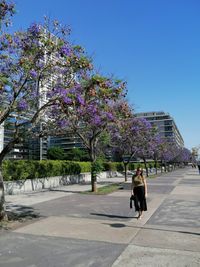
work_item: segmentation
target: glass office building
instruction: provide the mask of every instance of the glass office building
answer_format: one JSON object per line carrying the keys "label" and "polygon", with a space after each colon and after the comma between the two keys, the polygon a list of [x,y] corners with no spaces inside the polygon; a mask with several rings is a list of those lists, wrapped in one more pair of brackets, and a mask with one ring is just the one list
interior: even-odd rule
{"label": "glass office building", "polygon": [[159,133],[160,133],[161,137],[167,140],[173,141],[178,147],[184,147],[184,141],[178,128],[174,120],[170,115],[169,113],[166,113],[162,111],[158,112],[152,112],[136,113],[135,116],[140,118],[144,118],[157,128]]}

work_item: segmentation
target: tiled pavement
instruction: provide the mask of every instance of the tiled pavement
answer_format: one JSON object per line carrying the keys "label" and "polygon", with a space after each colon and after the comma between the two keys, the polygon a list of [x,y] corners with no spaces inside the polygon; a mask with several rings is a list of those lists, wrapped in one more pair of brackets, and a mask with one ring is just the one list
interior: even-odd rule
{"label": "tiled pavement", "polygon": [[[141,221],[137,220],[134,211],[129,209],[130,181],[124,184],[124,189],[105,196],[83,195],[71,191],[83,191],[83,187],[77,185],[75,190],[68,190],[64,187],[60,190],[22,196],[11,196],[7,198],[8,204],[20,212],[24,211],[31,215],[37,215],[38,219],[26,225],[22,225],[14,231],[6,232],[0,235],[0,267],[54,267],[93,266],[100,267],[159,266],[189,266],[200,266],[200,177],[195,169],[185,168],[148,180],[148,209]],[[11,204],[15,202],[15,207]]]}

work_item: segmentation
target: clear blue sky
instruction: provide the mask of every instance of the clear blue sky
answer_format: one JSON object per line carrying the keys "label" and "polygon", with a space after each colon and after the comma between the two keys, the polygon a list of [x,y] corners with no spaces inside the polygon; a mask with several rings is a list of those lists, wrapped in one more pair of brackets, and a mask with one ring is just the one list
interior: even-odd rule
{"label": "clear blue sky", "polygon": [[128,99],[135,109],[135,112],[156,111],[164,111],[170,113],[174,119],[184,139],[186,148],[190,148],[200,144],[200,110],[199,106],[200,96],[200,0],[194,0],[74,0],[16,0],[17,8],[17,13],[14,19],[14,25],[17,29],[26,27],[32,22],[43,20],[43,15],[49,15],[52,19],[56,18],[72,28],[72,42],[82,45],[94,59],[96,68],[106,74],[111,74],[124,79],[128,82]]}

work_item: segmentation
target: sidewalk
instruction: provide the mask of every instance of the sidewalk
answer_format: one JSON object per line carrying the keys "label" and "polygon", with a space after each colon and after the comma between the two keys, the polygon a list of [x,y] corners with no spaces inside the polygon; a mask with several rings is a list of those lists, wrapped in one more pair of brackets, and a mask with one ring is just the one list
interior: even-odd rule
{"label": "sidewalk", "polygon": [[[193,266],[200,266],[200,177],[195,169],[185,168],[161,176],[153,179],[148,179],[148,209],[141,221],[137,220],[134,211],[129,209],[130,185],[130,180],[124,184],[124,189],[106,196],[98,195],[85,195],[74,192],[91,189],[84,185],[75,185],[63,187],[55,191],[43,192],[20,196],[11,196],[7,197],[8,204],[14,208],[18,205],[24,206],[33,213],[38,215],[37,219],[12,231],[3,233],[0,238],[0,267],[52,267],[95,266],[100,267],[159,266]],[[114,182],[115,177],[108,180]]]}
{"label": "sidewalk", "polygon": [[[23,205],[27,206],[37,204],[43,202],[48,201],[59,198],[69,195],[72,195],[73,193],[77,193],[91,190],[91,184],[73,184],[71,185],[62,186],[58,187],[49,189],[51,190],[46,189],[42,191],[38,191],[21,194],[13,195],[6,195],[6,201],[9,205],[8,206],[9,210],[12,206],[19,205]],[[102,178],[99,182],[97,186],[98,188],[114,183],[119,183],[124,182],[124,178],[122,177],[116,177],[112,178]]]}

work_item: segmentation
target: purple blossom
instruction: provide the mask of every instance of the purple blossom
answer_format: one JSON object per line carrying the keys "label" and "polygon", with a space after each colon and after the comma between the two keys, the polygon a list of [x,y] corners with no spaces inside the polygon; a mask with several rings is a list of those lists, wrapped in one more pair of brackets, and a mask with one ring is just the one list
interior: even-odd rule
{"label": "purple blossom", "polygon": [[25,99],[21,99],[18,103],[18,109],[22,111],[22,110],[26,110],[28,108],[28,104]]}
{"label": "purple blossom", "polygon": [[41,26],[39,25],[40,24],[34,23],[28,28],[28,32],[30,33],[35,37],[39,35],[41,30]]}
{"label": "purple blossom", "polygon": [[78,107],[80,108],[77,108],[77,113],[80,115],[78,116],[82,116],[81,117],[85,115],[85,112],[82,107]]}
{"label": "purple blossom", "polygon": [[44,63],[41,59],[40,61],[36,62],[36,67],[42,69],[44,67]]}
{"label": "purple blossom", "polygon": [[112,82],[109,80],[108,79],[105,83],[106,86],[108,87],[112,87]]}
{"label": "purple blossom", "polygon": [[64,97],[63,98],[64,103],[68,104],[68,105],[72,104],[72,99],[66,96]]}
{"label": "purple blossom", "polygon": [[66,45],[63,45],[60,49],[60,53],[63,57],[63,55],[68,56],[72,55],[71,54],[71,48]]}
{"label": "purple blossom", "polygon": [[113,114],[110,112],[106,112],[105,114],[108,120],[112,121],[114,118]]}
{"label": "purple blossom", "polygon": [[35,70],[31,70],[30,73],[30,75],[33,77],[31,78],[36,78],[37,76],[37,72]]}
{"label": "purple blossom", "polygon": [[92,118],[91,123],[96,126],[97,126],[97,127],[101,125],[102,123],[101,117],[97,115],[96,115]]}
{"label": "purple blossom", "polygon": [[19,36],[15,35],[13,38],[13,42],[15,43],[16,47],[19,47],[21,44],[21,38],[20,40]]}
{"label": "purple blossom", "polygon": [[60,128],[64,128],[68,126],[69,122],[67,120],[63,119],[62,120],[58,120],[57,123]]}
{"label": "purple blossom", "polygon": [[95,105],[89,104],[91,105],[88,105],[87,109],[89,114],[93,114],[97,113],[97,107]]}
{"label": "purple blossom", "polygon": [[[15,7],[14,3],[8,3],[8,1],[2,0],[1,0],[0,5],[0,20],[2,20],[6,19],[6,17],[10,15],[11,17],[15,12],[14,6]],[[7,27],[7,24],[6,25]]]}
{"label": "purple blossom", "polygon": [[75,85],[71,88],[69,90],[69,94],[75,95],[79,94],[80,95],[81,94],[83,89],[80,84],[77,84]]}
{"label": "purple blossom", "polygon": [[61,87],[55,87],[57,88],[53,88],[55,89],[53,90],[55,94],[57,94],[64,97],[66,96],[66,89]]}
{"label": "purple blossom", "polygon": [[84,105],[85,103],[84,99],[79,95],[77,96],[77,100],[80,105]]}

